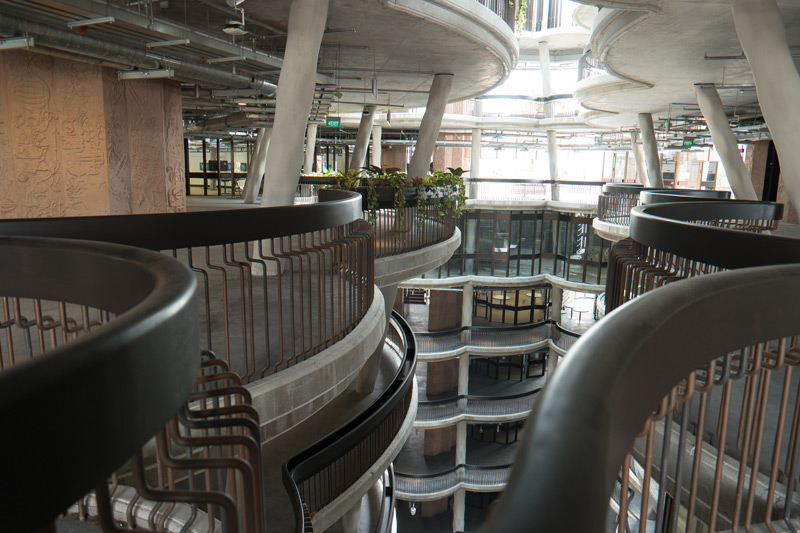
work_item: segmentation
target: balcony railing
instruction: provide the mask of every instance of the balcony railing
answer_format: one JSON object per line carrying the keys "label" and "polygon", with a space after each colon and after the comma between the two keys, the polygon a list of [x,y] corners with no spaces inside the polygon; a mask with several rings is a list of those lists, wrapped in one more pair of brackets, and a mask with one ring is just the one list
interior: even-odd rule
{"label": "balcony railing", "polygon": [[454,357],[463,351],[478,350],[483,355],[491,355],[492,350],[497,350],[501,356],[510,349],[528,349],[535,345],[549,341],[565,353],[580,335],[572,332],[551,321],[545,321],[535,324],[510,327],[486,327],[470,326],[442,332],[416,333],[417,347],[420,357],[424,359],[433,359],[449,356]]}
{"label": "balcony railing", "polygon": [[[566,118],[579,116],[582,108],[576,99],[570,94],[559,94],[546,97],[505,96],[486,96],[478,98],[484,102],[484,109],[481,116],[486,117],[512,117],[536,119],[540,120],[551,118]],[[492,112],[493,104],[500,104],[506,109],[513,106],[514,112]]]}
{"label": "balcony railing", "polygon": [[587,209],[594,210],[604,182],[592,182],[561,180],[557,181],[543,180],[509,179],[489,179],[473,178],[465,181],[469,199],[483,201],[529,202],[534,201],[549,201],[556,196],[562,202],[586,205]]}
{"label": "balcony railing", "polygon": [[[651,250],[637,261],[615,259],[613,264],[631,279],[661,268],[660,256],[672,255],[671,265],[684,270],[689,277],[663,276],[667,284],[641,283],[643,295],[610,313],[579,341],[533,408],[516,466],[500,505],[483,529],[487,531],[607,531],[610,498],[617,492],[618,531],[737,531],[798,531],[800,453],[800,396],[797,385],[800,344],[800,240],[710,225],[704,222],[736,220],[763,220],[774,204],[720,201],[654,204],[634,209],[630,235],[639,245]],[[631,513],[631,490],[641,511]]]}
{"label": "balcony railing", "polygon": [[[375,247],[376,259],[416,251],[442,242],[453,236],[456,227],[453,217],[448,213],[440,214],[440,199],[430,198],[418,204],[415,198],[407,200],[404,208],[396,208],[392,199],[383,200],[379,198],[377,202],[377,208],[373,225],[375,229]],[[324,176],[303,176],[298,187],[295,204],[317,203],[321,192],[323,199],[332,192],[326,187],[332,183],[332,178]],[[370,219],[372,214],[367,210],[363,210],[363,219]],[[362,201],[366,205],[367,199]]]}
{"label": "balcony railing", "polygon": [[[412,475],[395,472],[398,497],[404,500],[416,501],[442,498],[462,488],[477,492],[497,492],[502,490],[508,480],[511,465],[489,466],[482,466],[462,464],[444,472],[426,475]],[[524,527],[518,531],[528,531]]]}
{"label": "balcony railing", "polygon": [[0,221],[0,234],[58,237],[111,242],[162,251],[180,260],[194,272],[199,282],[200,340],[202,348],[218,354],[247,383],[292,366],[335,344],[353,330],[372,304],[374,283],[373,279],[374,243],[372,227],[361,218],[361,196],[343,191],[329,191],[330,201],[305,206],[168,214],[15,220]]}
{"label": "balcony railing", "polygon": [[311,531],[307,527],[311,522],[311,517],[324,507],[332,502],[369,471],[395,438],[406,417],[415,406],[411,405],[417,355],[414,335],[406,321],[398,313],[393,312],[386,343],[396,354],[399,360],[399,367],[392,383],[371,406],[343,427],[291,459],[283,467],[284,484],[291,495],[297,521],[296,532]]}
{"label": "balcony railing", "polygon": [[598,219],[609,223],[624,226],[630,226],[630,218],[631,210],[642,203],[653,203],[659,201],[683,201],[683,198],[688,197],[687,202],[693,198],[710,200],[719,199],[728,199],[731,194],[727,191],[719,191],[684,189],[649,188],[631,184],[605,184],[602,189],[602,193],[598,198]]}
{"label": "balcony railing", "polygon": [[585,52],[578,62],[578,82],[594,77],[607,74],[607,71],[603,67],[600,61],[594,57],[590,50]]}
{"label": "balcony railing", "polygon": [[[189,271],[172,258],[148,251],[115,245],[39,238],[0,237],[0,400],[0,414],[5,430],[0,443],[0,512],[4,531],[37,531],[55,527],[52,521],[76,501],[72,511],[82,517],[95,516],[108,531],[122,526],[155,530],[196,530],[259,531],[263,526],[258,417],[249,404],[250,396],[223,362],[209,357],[201,363],[195,296],[197,283]],[[97,495],[83,496],[93,488]],[[154,445],[146,444],[155,434]]]}
{"label": "balcony railing", "polygon": [[496,422],[500,420],[517,420],[525,417],[530,410],[537,395],[541,389],[537,389],[515,395],[499,396],[487,396],[465,395],[447,399],[432,401],[419,401],[415,426],[422,427],[427,425],[464,420]]}

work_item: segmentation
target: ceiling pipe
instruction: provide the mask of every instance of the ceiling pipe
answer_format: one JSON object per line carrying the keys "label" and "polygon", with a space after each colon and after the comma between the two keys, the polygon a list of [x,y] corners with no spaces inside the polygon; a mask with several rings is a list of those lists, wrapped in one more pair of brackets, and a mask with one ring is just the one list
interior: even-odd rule
{"label": "ceiling pipe", "polygon": [[251,89],[260,94],[271,95],[276,92],[278,86],[256,78],[234,73],[214,67],[192,64],[182,60],[164,57],[146,51],[142,42],[142,50],[87,36],[78,34],[48,25],[0,14],[0,35],[13,36],[20,35],[33,37],[35,41],[34,51],[40,47],[50,48],[74,55],[109,61],[141,69],[154,69],[166,66],[174,70],[176,79],[194,82],[198,81],[225,87],[240,89]]}

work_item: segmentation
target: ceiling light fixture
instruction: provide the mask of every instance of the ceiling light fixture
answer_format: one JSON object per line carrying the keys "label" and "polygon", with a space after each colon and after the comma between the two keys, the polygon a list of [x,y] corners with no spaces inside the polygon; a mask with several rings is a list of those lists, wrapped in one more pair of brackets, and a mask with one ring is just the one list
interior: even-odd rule
{"label": "ceiling light fixture", "polygon": [[235,12],[241,12],[241,20],[233,19],[229,19],[222,31],[230,35],[236,35],[240,36],[246,34],[247,32],[245,29],[245,20],[244,9],[236,7],[234,7]]}
{"label": "ceiling light fixture", "polygon": [[34,38],[29,36],[25,37],[17,37],[5,39],[0,39],[0,50],[23,49],[21,48],[28,49],[34,47]]}
{"label": "ceiling light fixture", "polygon": [[111,23],[115,22],[115,18],[112,16],[106,16],[104,17],[99,17],[87,19],[72,21],[67,23],[67,28],[73,28],[91,25],[105,23]]}
{"label": "ceiling light fixture", "polygon": [[146,48],[152,48],[169,46],[182,45],[188,45],[191,41],[188,39],[175,39],[173,40],[169,40],[150,42],[146,43]]}
{"label": "ceiling light fixture", "polygon": [[143,70],[123,71],[118,73],[118,80],[144,79],[165,79],[174,77],[174,69],[154,69],[152,70]]}

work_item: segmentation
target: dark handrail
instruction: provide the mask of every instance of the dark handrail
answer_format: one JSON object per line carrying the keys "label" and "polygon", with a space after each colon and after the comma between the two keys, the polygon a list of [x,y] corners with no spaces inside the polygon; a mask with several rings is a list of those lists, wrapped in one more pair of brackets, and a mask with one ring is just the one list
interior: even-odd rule
{"label": "dark handrail", "polygon": [[726,200],[730,199],[730,193],[726,191],[681,190],[669,190],[667,191],[643,191],[639,193],[640,203],[646,205],[658,203],[681,202],[718,200]]}
{"label": "dark handrail", "polygon": [[641,244],[720,267],[730,269],[773,264],[784,264],[797,262],[800,257],[800,240],[784,237],[720,228],[688,222],[693,221],[736,219],[770,219],[782,215],[782,204],[735,200],[737,201],[684,202],[639,206],[632,211],[630,236]]}
{"label": "dark handrail", "polygon": [[318,231],[354,222],[362,217],[361,196],[350,191],[329,191],[328,200],[315,204],[261,208],[181,213],[54,218],[40,219],[11,219],[0,221],[0,235],[17,235],[68,238],[117,243],[154,250],[167,250],[190,247],[209,246],[231,242],[233,236],[237,242],[267,239]]}
{"label": "dark handrail", "polygon": [[463,463],[441,472],[426,474],[406,474],[395,471],[395,477],[417,478],[421,479],[437,477],[455,472],[460,469],[473,470],[498,470],[508,468],[513,466],[512,464],[494,465],[474,465]]}
{"label": "dark handrail", "polygon": [[425,337],[434,338],[447,336],[457,334],[465,331],[482,332],[511,332],[522,331],[546,325],[555,325],[560,332],[579,338],[580,334],[567,329],[556,322],[552,320],[546,320],[540,322],[527,324],[503,327],[487,326],[463,326],[449,330],[430,332],[417,333],[416,335]]}
{"label": "dark handrail", "polygon": [[703,190],[693,189],[680,189],[652,187],[645,187],[635,184],[611,183],[607,183],[603,185],[602,193],[614,195],[614,194],[633,195],[645,193],[657,193],[670,194],[684,196],[693,196],[711,199],[730,199],[730,191]]}
{"label": "dark handrail", "polygon": [[0,295],[6,297],[35,298],[79,304],[111,312],[119,316],[110,322],[39,356],[0,371],[0,419],[9,432],[0,441],[0,513],[4,531],[38,530],[113,472],[176,414],[192,391],[200,364],[194,277],[178,262],[163,255],[124,246],[53,239],[0,237]]}
{"label": "dark handrail", "polygon": [[500,179],[486,178],[465,178],[465,183],[508,183],[531,184],[546,184],[569,185],[603,186],[606,182],[598,181],[563,180],[520,179],[514,178],[504,178]]}
{"label": "dark handrail", "polygon": [[445,399],[435,400],[419,401],[417,405],[439,405],[463,399],[470,400],[485,400],[494,401],[509,400],[531,396],[537,394],[542,388],[537,388],[530,391],[519,393],[513,395],[497,396],[467,395],[461,395]]}
{"label": "dark handrail", "polygon": [[331,463],[359,445],[369,433],[375,429],[403,402],[413,386],[417,359],[416,344],[413,331],[399,313],[392,311],[392,319],[401,329],[406,341],[406,351],[394,379],[387,389],[368,407],[356,417],[329,435],[286,462],[282,468],[284,484],[291,497],[297,523],[296,532],[301,533],[306,530],[304,526],[305,521],[302,498],[299,489],[300,484]]}

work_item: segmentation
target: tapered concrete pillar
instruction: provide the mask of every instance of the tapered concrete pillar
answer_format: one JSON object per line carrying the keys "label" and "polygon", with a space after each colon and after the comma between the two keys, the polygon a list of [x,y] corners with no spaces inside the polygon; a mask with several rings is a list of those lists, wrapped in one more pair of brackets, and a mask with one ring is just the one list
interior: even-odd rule
{"label": "tapered concrete pillar", "polygon": [[540,73],[542,78],[543,96],[547,97],[551,96],[551,82],[550,55],[549,42],[543,41],[538,44],[540,68]]}
{"label": "tapered concrete pillar", "polygon": [[376,105],[366,105],[363,109],[355,146],[353,153],[350,158],[349,169],[359,169],[365,166],[366,153],[372,131],[376,108]]}
{"label": "tapered concrete pillar", "polygon": [[[558,149],[556,132],[552,130],[547,130],[548,148],[548,154],[550,175],[550,179],[554,182],[558,180]],[[560,199],[558,186],[554,183],[551,187],[551,199],[556,202]]]}
{"label": "tapered concrete pillar", "polygon": [[382,154],[381,150],[382,136],[382,125],[373,125],[372,130],[372,137],[371,164],[382,168]]}
{"label": "tapered concrete pillar", "polygon": [[266,166],[266,156],[271,140],[272,128],[259,128],[257,131],[257,137],[253,155],[251,161],[243,192],[244,203],[257,203],[257,197],[260,189]]}
{"label": "tapered concrete pillar", "polygon": [[279,79],[274,124],[275,138],[270,144],[267,154],[270,163],[265,173],[265,193],[262,198],[262,206],[292,205],[303,160],[304,135],[314,93],[317,64],[320,46],[327,19],[328,0],[292,0],[289,16],[286,49]]}
{"label": "tapered concrete pillar", "polygon": [[480,178],[480,157],[481,153],[482,131],[480,128],[473,128],[471,138],[471,159],[469,173],[470,178]]}
{"label": "tapered concrete pillar", "polygon": [[727,175],[728,180],[734,195],[736,199],[754,200],[758,199],[752,184],[750,174],[745,165],[738,148],[738,144],[729,124],[724,108],[716,88],[710,84],[695,84],[695,90],[699,106],[710,130],[715,148],[719,154]]}
{"label": "tapered concrete pillar", "polygon": [[309,123],[307,127],[306,132],[305,157],[304,167],[303,169],[305,174],[309,174],[313,172],[313,168],[316,152],[316,148],[315,150],[318,125]]}
{"label": "tapered concrete pillar", "polygon": [[408,170],[408,178],[423,177],[427,175],[440,129],[445,107],[451,90],[454,76],[450,74],[437,74],[433,79],[424,115],[420,125],[418,136],[413,155]]}
{"label": "tapered concrete pillar", "polygon": [[800,110],[797,105],[800,100],[800,75],[797,70],[788,43],[781,13],[775,0],[730,0],[737,33],[753,74],[760,106],[776,147],[780,162],[782,180],[792,204],[796,210],[800,210],[800,157],[798,127],[800,123]]}
{"label": "tapered concrete pillar", "polygon": [[644,153],[647,165],[647,182],[650,187],[664,188],[657,142],[656,140],[652,116],[650,113],[640,113],[638,117],[644,148]]}
{"label": "tapered concrete pillar", "polygon": [[630,132],[631,152],[632,150],[635,160],[638,180],[643,186],[647,185],[646,169],[643,151],[641,145],[638,144],[638,134],[635,132]]}

